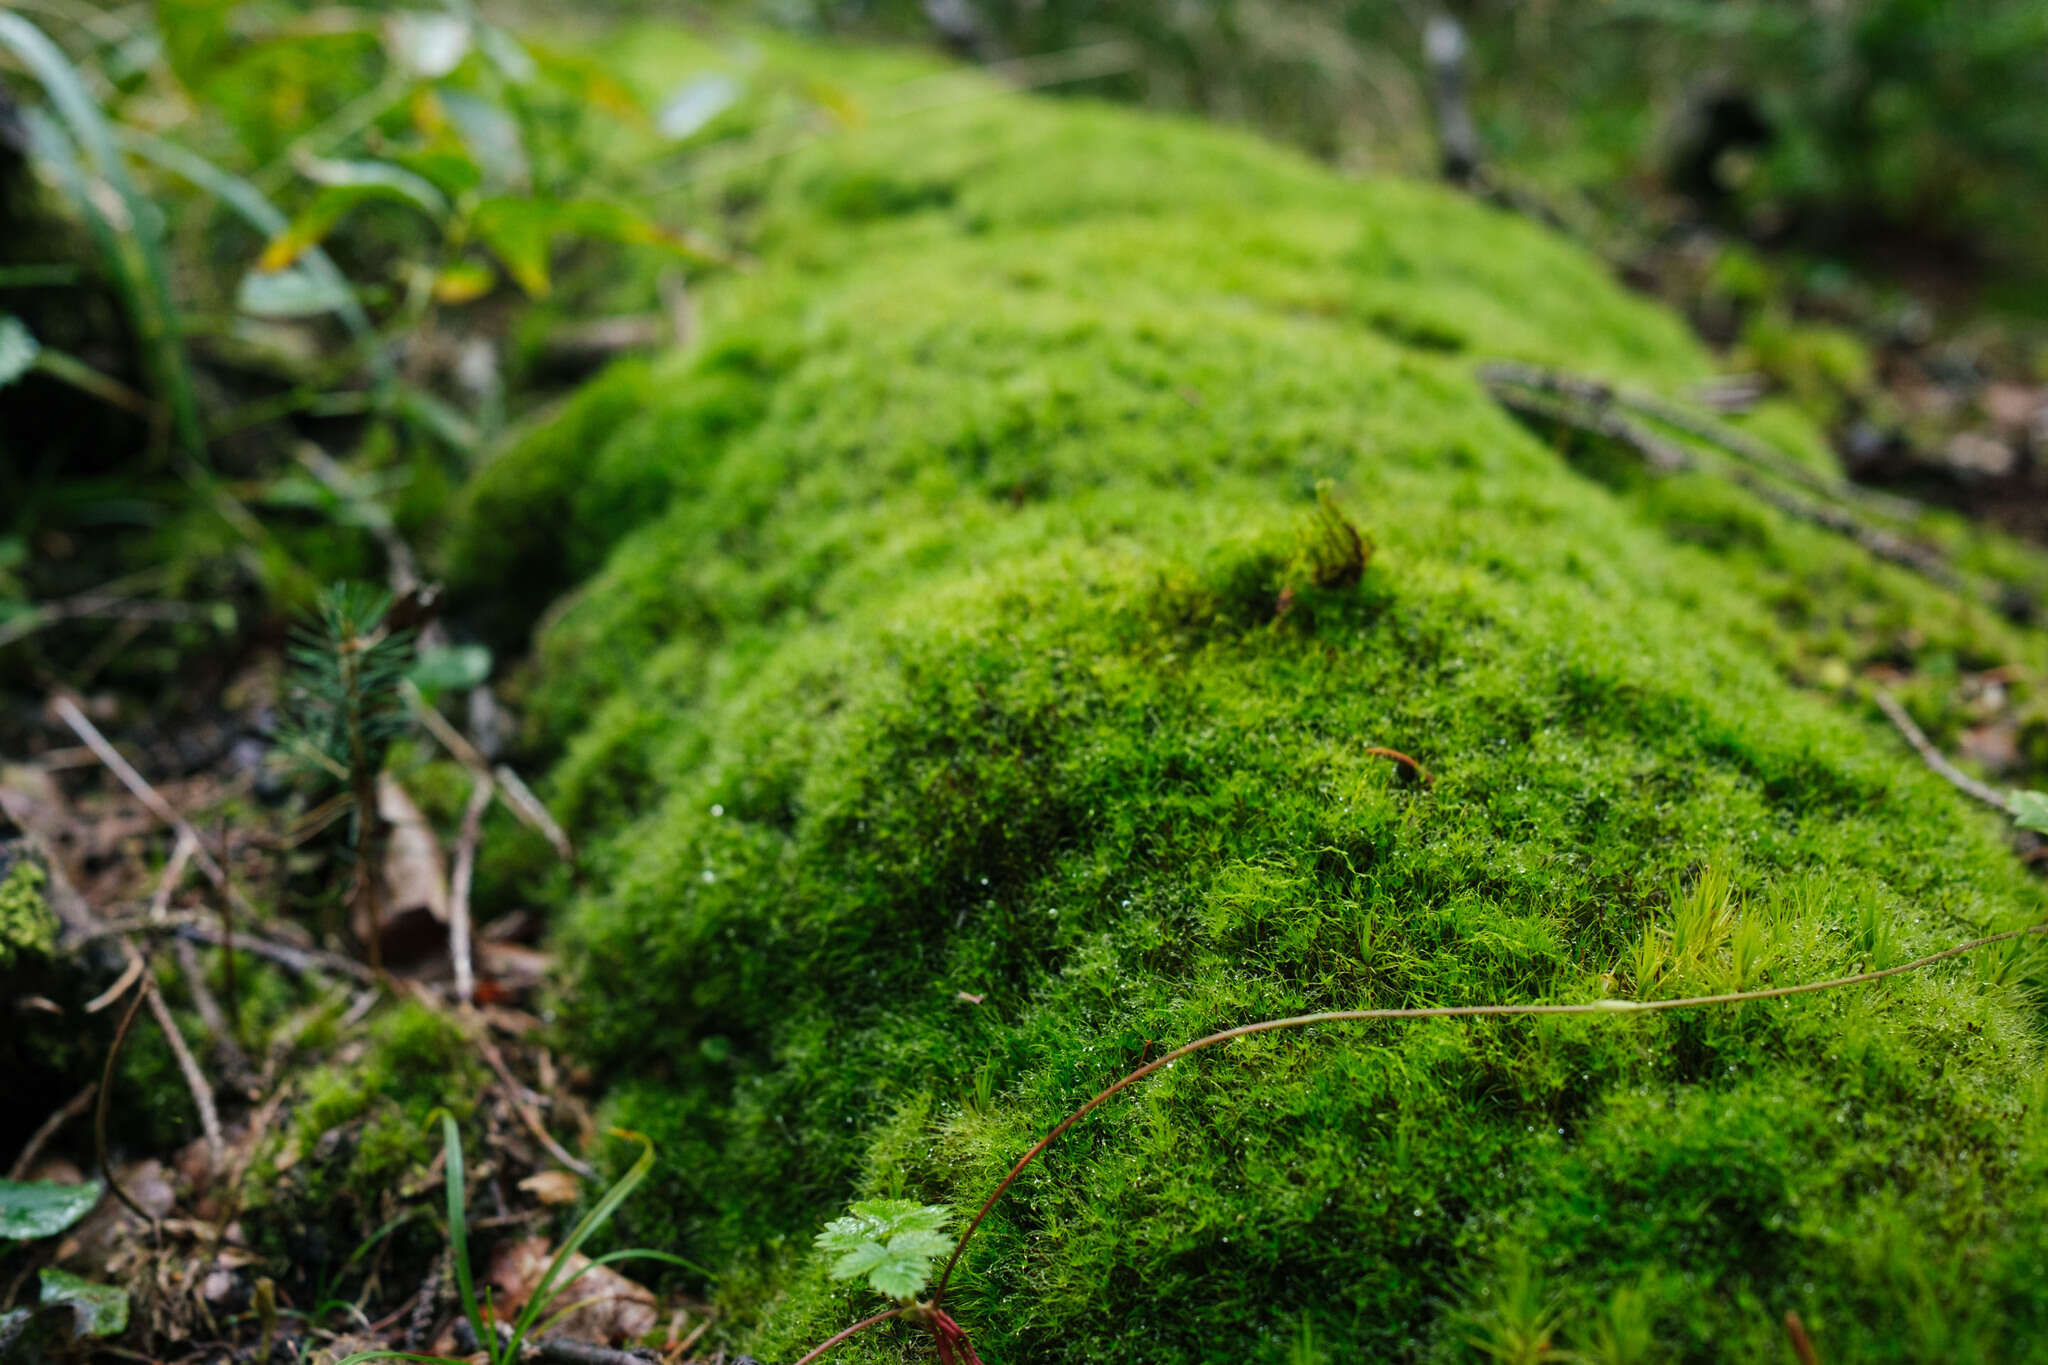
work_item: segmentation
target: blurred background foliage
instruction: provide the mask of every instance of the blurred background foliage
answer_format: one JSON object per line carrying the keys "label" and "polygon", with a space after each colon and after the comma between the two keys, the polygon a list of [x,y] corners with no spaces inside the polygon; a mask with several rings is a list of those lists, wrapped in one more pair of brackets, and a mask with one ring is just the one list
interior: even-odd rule
{"label": "blurred background foliage", "polygon": [[[387,576],[392,545],[432,544],[453,491],[504,432],[617,353],[687,340],[699,281],[748,266],[746,204],[705,190],[723,169],[897,110],[865,107],[853,89],[901,88],[908,111],[933,98],[943,50],[1013,84],[1187,112],[1256,129],[1354,173],[1437,174],[1445,72],[1426,57],[1432,21],[1457,20],[1464,48],[1457,84],[1478,138],[1477,192],[1556,223],[1688,313],[1729,358],[1827,423],[1854,470],[1896,473],[1896,451],[1941,446],[1982,416],[1986,376],[2048,384],[2048,0],[1475,0],[1447,8],[1405,0],[732,0],[686,8],[637,0],[331,4],[307,0],[12,0],[0,26],[0,636],[0,681],[155,679],[277,624],[333,578]],[[1930,376],[1963,394],[1919,403]]]}

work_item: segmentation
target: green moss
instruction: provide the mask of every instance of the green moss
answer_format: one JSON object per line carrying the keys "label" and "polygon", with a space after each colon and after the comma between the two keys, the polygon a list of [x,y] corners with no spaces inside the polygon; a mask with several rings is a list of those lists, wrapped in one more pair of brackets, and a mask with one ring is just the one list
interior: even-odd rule
{"label": "green moss", "polygon": [[[1355,1006],[1569,1000],[1815,979],[2039,918],[2042,900],[1990,817],[1926,774],[1873,715],[1804,681],[1869,659],[2045,662],[2040,640],[1706,477],[1598,480],[1497,411],[1469,371],[1472,357],[1511,355],[1676,391],[1708,371],[1684,329],[1537,227],[1422,184],[1344,181],[1245,138],[1093,108],[993,96],[848,135],[747,174],[759,274],[706,294],[711,337],[596,441],[538,432],[524,474],[486,472],[461,546],[522,539],[565,580],[600,565],[547,614],[526,697],[536,745],[559,756],[550,793],[589,855],[562,929],[564,1027],[612,1084],[610,1117],[655,1138],[663,1161],[621,1234],[725,1267],[723,1305],[757,1355],[789,1359],[864,1310],[806,1253],[811,1232],[855,1196],[894,1193],[971,1210],[1017,1155],[1073,1105],[1162,1045],[1258,1017]],[[1767,1359],[1792,1308],[1842,1360],[1989,1359],[2047,1333],[2040,1060],[2031,958],[1996,978],[1962,962],[1875,989],[1708,1014],[1355,1027],[1246,1040],[1163,1073],[1068,1136],[990,1216],[948,1301],[992,1360],[1464,1359],[1471,1325],[1542,1288],[1571,1347],[1644,1328],[1677,1359]],[[1363,578],[1313,572],[1319,483],[1377,545]],[[847,214],[848,184],[926,186],[891,212]],[[911,1335],[881,1331],[844,1348],[847,1360],[924,1358]],[[1964,551],[2041,575],[2036,559],[1947,530]],[[1410,752],[1438,775],[1425,789],[1371,746]],[[714,389],[747,418],[709,430],[700,415]],[[606,510],[584,525],[561,499],[569,487]]]}
{"label": "green moss", "polygon": [[[362,1276],[414,1284],[444,1247],[443,1235],[425,1215],[433,1182],[429,1168],[441,1145],[429,1118],[443,1107],[467,1124],[485,1078],[458,1023],[409,999],[372,1019],[367,1038],[345,1048],[338,1060],[301,1078],[289,1121],[253,1165],[248,1194],[252,1207],[248,1223],[255,1248],[295,1289],[323,1296],[343,1288],[360,1289]],[[350,1258],[382,1233],[390,1236],[375,1264]]]}
{"label": "green moss", "polygon": [[46,878],[42,868],[25,858],[15,862],[0,881],[0,970],[10,969],[22,958],[50,956],[55,947],[58,923],[41,890]]}

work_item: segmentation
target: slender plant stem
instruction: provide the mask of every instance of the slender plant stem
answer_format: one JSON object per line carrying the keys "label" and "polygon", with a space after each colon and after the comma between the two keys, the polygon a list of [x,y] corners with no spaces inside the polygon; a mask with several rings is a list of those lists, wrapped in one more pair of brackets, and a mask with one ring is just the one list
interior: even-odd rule
{"label": "slender plant stem", "polygon": [[884,1321],[901,1315],[905,1310],[900,1306],[877,1314],[854,1324],[831,1337],[799,1359],[794,1365],[809,1365],[855,1335]]}
{"label": "slender plant stem", "polygon": [[1995,943],[2048,932],[2048,921],[2031,926],[1984,937],[1897,966],[1816,982],[1751,991],[1648,1001],[1604,1000],[1577,1004],[1455,1006],[1331,1011],[1256,1022],[1217,1032],[1177,1047],[1124,1076],[1073,1111],[1021,1157],[990,1194],[958,1240],[936,1284],[932,1302],[940,1302],[960,1257],[989,1212],[1018,1178],[1060,1136],[1121,1091],[1186,1056],[1245,1036],[1328,1023],[1447,1018],[1650,1013],[1782,998],[1872,982],[1911,972]]}
{"label": "slender plant stem", "polygon": [[94,1133],[97,1162],[101,1176],[107,1187],[123,1204],[154,1228],[156,1221],[122,1186],[112,1170],[107,1139],[107,1125],[112,1084],[119,1056],[143,1001],[143,991],[136,991],[117,1028],[107,1054],[98,1091],[94,1122]]}

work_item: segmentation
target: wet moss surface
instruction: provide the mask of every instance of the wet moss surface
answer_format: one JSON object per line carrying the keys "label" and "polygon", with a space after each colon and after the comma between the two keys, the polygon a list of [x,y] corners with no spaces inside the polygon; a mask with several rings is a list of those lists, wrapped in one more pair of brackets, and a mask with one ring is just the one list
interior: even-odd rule
{"label": "wet moss surface", "polygon": [[[480,475],[448,564],[458,597],[490,605],[500,631],[540,619],[525,699],[532,746],[555,761],[547,795],[589,854],[583,891],[558,884],[563,1027],[609,1088],[611,1119],[652,1136],[663,1159],[621,1235],[722,1269],[715,1296],[763,1359],[790,1359],[869,1307],[824,1277],[809,1236],[855,1196],[900,1195],[971,1211],[1019,1152],[1074,1105],[1160,1047],[1259,1017],[1352,1007],[1664,996],[1817,979],[2038,920],[2042,899],[1994,815],[1966,806],[1828,675],[1884,659],[2042,663],[2039,638],[1704,478],[1593,477],[1492,406],[1471,367],[1510,356],[1677,392],[1710,368],[1683,328],[1541,228],[1420,184],[1344,181],[1248,138],[1094,107],[988,94],[730,173],[762,270],[711,290],[694,350],[613,371]],[[2034,957],[1992,953],[1872,988],[1698,1015],[1351,1026],[1252,1040],[1177,1065],[1075,1130],[991,1215],[948,1299],[990,1361],[1461,1360],[1557,1301],[1557,1346],[1656,1341],[1608,1359],[1773,1360],[1792,1309],[1834,1360],[2021,1359],[2048,1337],[2048,1163]],[[1324,481],[1375,551],[1355,584],[1316,571],[1317,489]],[[925,1343],[889,1328],[847,1346],[846,1360],[923,1359]],[[1962,554],[2038,576],[2031,559],[1948,531]],[[1368,747],[1412,753],[1436,775],[1426,787]]]}

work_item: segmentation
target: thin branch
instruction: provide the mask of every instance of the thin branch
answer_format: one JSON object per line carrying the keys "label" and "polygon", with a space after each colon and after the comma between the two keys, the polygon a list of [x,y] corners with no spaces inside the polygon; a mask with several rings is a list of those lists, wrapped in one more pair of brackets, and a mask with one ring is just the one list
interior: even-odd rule
{"label": "thin branch", "polygon": [[471,893],[480,838],[482,818],[494,797],[494,783],[486,776],[477,779],[463,814],[450,881],[449,912],[450,945],[456,995],[459,1002],[467,1006],[474,1001],[474,975],[472,954]]}
{"label": "thin branch", "polygon": [[478,1020],[472,1034],[480,1052],[506,1089],[508,1099],[526,1128],[558,1162],[586,1179],[593,1179],[596,1173],[590,1165],[572,1155],[550,1134],[525,1096],[526,1088],[513,1076],[500,1051],[490,1039],[485,1025]]}
{"label": "thin branch", "polygon": [[253,909],[234,886],[223,868],[206,849],[193,826],[134,769],[105,738],[70,697],[58,693],[53,699],[53,709],[136,798],[160,820],[194,844],[193,857],[203,872],[236,906],[239,911],[252,920],[257,917]]}
{"label": "thin branch", "polygon": [[431,705],[409,679],[400,686],[411,713],[445,750],[476,777],[494,781],[497,795],[517,819],[545,837],[563,861],[575,865],[576,851],[567,836],[542,803],[512,768],[501,763],[494,768],[477,747]]}
{"label": "thin branch", "polygon": [[1875,688],[1872,693],[1876,704],[1932,771],[1964,793],[2004,813],[2011,813],[2007,795],[1961,771],[1934,745],[1897,700],[1884,688]]}
{"label": "thin branch", "polygon": [[153,1015],[164,1035],[196,1107],[208,1148],[212,1173],[224,1172],[226,1165],[226,1146],[211,1086],[192,1054],[164,1000],[152,973],[144,981],[141,988]]}
{"label": "thin branch", "polygon": [[[361,962],[333,953],[285,944],[244,932],[234,936],[234,947],[302,974],[326,973],[345,976],[359,982],[374,983],[377,978],[373,970]],[[181,938],[218,947],[227,945],[226,936],[217,928],[201,922],[178,925],[174,930]]]}
{"label": "thin branch", "polygon": [[112,1169],[107,1138],[107,1124],[111,1091],[119,1057],[142,1001],[142,993],[137,991],[123,1016],[109,1047],[98,1089],[94,1123],[94,1134],[97,1165],[104,1184],[122,1203],[154,1229],[158,1221],[134,1199],[119,1182]]}
{"label": "thin branch", "polygon": [[82,1115],[91,1104],[98,1091],[98,1082],[89,1082],[81,1091],[63,1106],[51,1114],[38,1128],[21,1150],[6,1177],[11,1182],[24,1180],[42,1149],[66,1123]]}
{"label": "thin branch", "polygon": [[576,850],[566,834],[552,817],[545,806],[513,769],[504,763],[493,768],[493,774],[517,816],[547,839],[561,859],[573,867],[577,860]]}
{"label": "thin branch", "polygon": [[1433,785],[1434,776],[1415,759],[1400,751],[1381,746],[1370,746],[1362,751],[1367,755],[1385,758],[1406,766],[1414,776],[1425,786]]}

